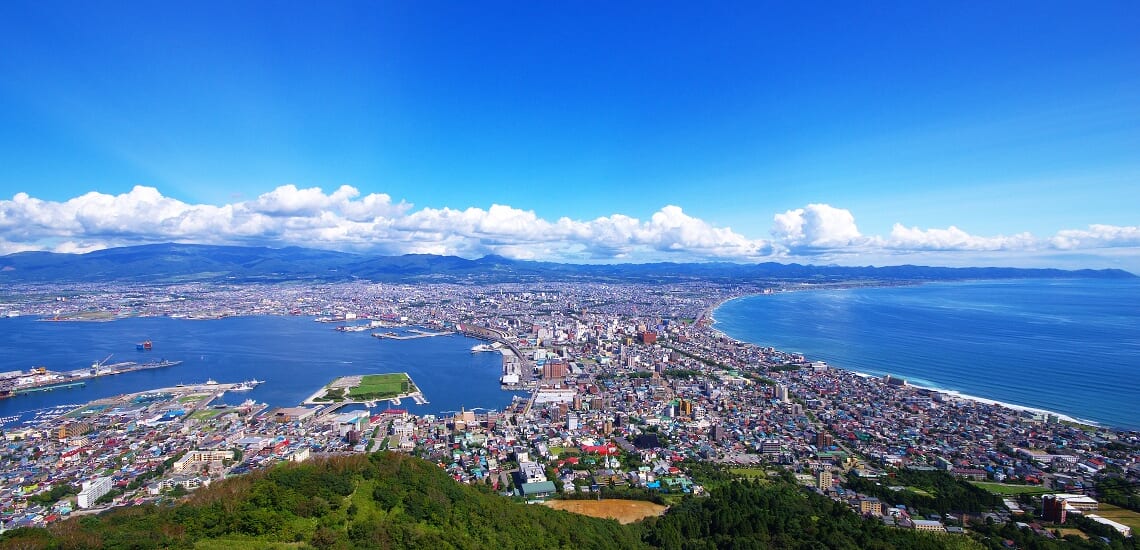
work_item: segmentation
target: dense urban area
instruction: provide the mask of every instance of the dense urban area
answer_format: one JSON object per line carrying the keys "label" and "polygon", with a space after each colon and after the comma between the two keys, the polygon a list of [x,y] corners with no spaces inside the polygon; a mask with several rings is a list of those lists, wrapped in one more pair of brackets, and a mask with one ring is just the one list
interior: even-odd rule
{"label": "dense urban area", "polygon": [[[416,415],[396,405],[362,410],[329,401],[274,408],[251,400],[236,406],[215,403],[220,393],[245,389],[228,383],[180,386],[115,397],[56,412],[30,424],[8,424],[0,460],[0,519],[3,531],[42,527],[114,508],[172,502],[229,477],[272,470],[277,463],[316,461],[380,450],[427,459],[457,482],[534,504],[587,499],[629,499],[644,502],[643,517],[715,500],[714,489],[788,481],[889,529],[930,532],[995,548],[1045,548],[1046,542],[1133,548],[1132,529],[1140,526],[1140,434],[915,387],[903,380],[859,375],[813,359],[731,339],[715,329],[710,313],[726,299],[751,294],[800,290],[780,285],[545,283],[472,285],[454,284],[195,284],[147,286],[15,284],[0,297],[0,314],[79,322],[141,316],[205,319],[244,315],[300,315],[382,335],[391,327],[416,327],[424,333],[456,331],[482,340],[479,350],[501,354],[503,388],[527,391],[503,411],[462,411],[452,416]],[[58,373],[5,372],[7,389],[62,382]],[[665,516],[644,542],[671,548],[666,529],[678,529]]]}

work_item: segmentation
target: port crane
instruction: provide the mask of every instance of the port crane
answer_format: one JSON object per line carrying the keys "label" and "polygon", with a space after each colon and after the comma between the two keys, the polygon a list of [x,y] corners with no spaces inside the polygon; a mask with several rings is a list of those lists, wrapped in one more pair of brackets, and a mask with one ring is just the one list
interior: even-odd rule
{"label": "port crane", "polygon": [[100,361],[93,362],[91,368],[92,374],[97,374],[99,369],[103,367],[106,363],[114,354],[110,354]]}

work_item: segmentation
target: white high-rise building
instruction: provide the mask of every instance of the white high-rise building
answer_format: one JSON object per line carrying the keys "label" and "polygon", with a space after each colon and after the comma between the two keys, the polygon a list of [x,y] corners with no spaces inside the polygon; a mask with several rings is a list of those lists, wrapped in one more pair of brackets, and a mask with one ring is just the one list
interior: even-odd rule
{"label": "white high-rise building", "polygon": [[88,508],[94,505],[95,501],[109,492],[112,487],[112,477],[100,477],[93,480],[83,482],[81,491],[77,494],[77,504],[79,508]]}

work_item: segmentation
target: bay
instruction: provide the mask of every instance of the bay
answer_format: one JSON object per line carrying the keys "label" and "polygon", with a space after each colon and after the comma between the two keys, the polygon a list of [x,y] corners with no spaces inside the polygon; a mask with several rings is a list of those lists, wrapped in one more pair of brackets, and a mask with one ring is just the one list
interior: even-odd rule
{"label": "bay", "polygon": [[[430,402],[419,407],[407,398],[399,406],[415,414],[435,414],[467,408],[501,409],[509,404],[514,394],[500,390],[501,354],[469,352],[480,341],[456,335],[400,340],[373,338],[369,331],[344,333],[333,330],[335,325],[300,317],[255,316],[205,320],[161,318],[129,318],[106,322],[54,322],[25,317],[0,320],[0,371],[25,370],[40,365],[57,372],[83,368],[110,355],[109,363],[125,361],[181,360],[181,365],[88,379],[84,387],[52,390],[0,399],[0,417],[18,416],[25,420],[36,410],[67,404],[77,404],[108,396],[213,379],[219,382],[238,382],[254,378],[266,382],[249,392],[227,393],[223,401],[237,404],[248,398],[274,406],[295,406],[337,376],[392,372],[408,372]],[[136,344],[146,340],[154,342],[152,351],[136,351]]]}
{"label": "bay", "polygon": [[912,286],[801,291],[751,296],[728,301],[715,311],[716,328],[734,339],[804,354],[809,360],[823,360],[836,367],[873,375],[889,374],[906,379],[912,384],[1047,410],[1126,429],[1140,429],[1140,281],[1134,280],[1056,279],[935,283]]}

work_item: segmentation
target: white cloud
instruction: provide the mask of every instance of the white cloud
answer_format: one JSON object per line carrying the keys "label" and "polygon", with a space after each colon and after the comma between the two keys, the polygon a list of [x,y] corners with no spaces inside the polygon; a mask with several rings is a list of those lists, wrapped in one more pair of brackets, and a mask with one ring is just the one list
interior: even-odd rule
{"label": "white cloud", "polygon": [[1140,247],[1140,227],[1134,226],[1118,226],[1095,224],[1089,226],[1088,230],[1061,230],[1049,242],[1056,248],[1062,250],[1103,248],[1112,247]]}
{"label": "white cloud", "polygon": [[1022,264],[1033,258],[1059,257],[1058,252],[1093,251],[1101,257],[1132,258],[1140,244],[1140,228],[1103,225],[1057,232],[1053,237],[1041,239],[1029,234],[977,236],[956,227],[922,228],[895,224],[888,236],[862,235],[850,210],[816,203],[773,215],[772,240],[755,239],[690,215],[677,205],[666,205],[645,220],[619,213],[588,220],[540,218],[534,211],[495,203],[488,208],[414,208],[404,201],[395,203],[388,194],[363,195],[355,188],[343,185],[329,194],[316,187],[303,189],[286,184],[251,200],[222,205],[189,204],[163,195],[155,188],[140,186],[120,195],[92,192],[61,202],[40,200],[22,192],[0,203],[0,254],[34,250],[84,252],[114,246],[167,241],[218,244],[294,245],[385,254],[425,253],[477,257],[493,253],[515,258],[563,261],[695,261],[717,259],[736,261],[790,260],[812,263],[882,264],[916,262],[941,265],[965,265],[975,258],[999,265],[1003,258]]}
{"label": "white cloud", "polygon": [[805,207],[774,215],[774,224],[771,232],[778,242],[793,248],[803,247],[831,249],[860,244],[864,240],[855,223],[854,217],[850,211],[825,204],[810,204]]}
{"label": "white cloud", "polygon": [[972,235],[954,226],[944,229],[931,229],[923,230],[916,227],[907,227],[897,223],[893,226],[890,236],[884,243],[887,248],[903,250],[980,251],[1009,250],[1024,250],[1038,248],[1039,242],[1030,233],[1023,233],[1012,236],[981,237]]}
{"label": "white cloud", "polygon": [[565,218],[552,222],[538,217],[535,212],[497,204],[485,209],[424,208],[414,212],[407,202],[394,203],[387,194],[372,194],[362,197],[357,189],[345,185],[329,194],[316,187],[303,189],[285,184],[252,200],[219,206],[188,204],[162,195],[156,188],[139,186],[120,196],[93,192],[62,202],[43,201],[22,193],[0,203],[0,251],[9,252],[38,249],[77,253],[112,246],[168,241],[228,244],[294,245],[395,254],[410,253],[450,254],[473,257],[494,253],[519,258],[569,260],[626,258],[636,260],[676,257],[687,261],[709,258],[752,259],[762,253],[768,245],[687,215],[678,206],[666,206],[645,221],[619,214],[584,222]]}

